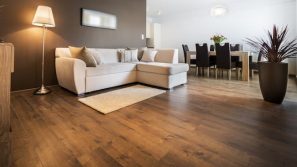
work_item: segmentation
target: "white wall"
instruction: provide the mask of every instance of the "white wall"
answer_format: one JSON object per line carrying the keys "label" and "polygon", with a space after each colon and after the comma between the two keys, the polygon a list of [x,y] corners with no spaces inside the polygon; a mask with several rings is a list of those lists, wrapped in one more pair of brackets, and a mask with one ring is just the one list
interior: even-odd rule
{"label": "white wall", "polygon": [[150,38],[150,42],[149,44],[147,42],[147,46],[150,45],[152,45],[151,43],[153,43],[154,48],[159,48],[163,47],[161,45],[162,40],[161,42],[161,24],[156,21],[157,20],[151,17],[147,17],[146,22],[146,38]]}
{"label": "white wall", "polygon": [[146,20],[146,38],[150,38],[151,37],[150,34],[151,34],[150,30],[151,28],[150,27],[153,21],[153,18],[149,17],[147,17]]}
{"label": "white wall", "polygon": [[[248,37],[252,38],[255,37],[266,37],[265,35],[267,29],[271,29],[273,25],[282,26],[289,25],[289,36],[293,38],[296,36],[296,1],[288,0],[287,2],[275,3],[263,3],[259,0],[259,2],[250,4],[248,1],[238,1],[231,4],[224,4],[228,7],[229,11],[227,15],[223,17],[211,17],[210,12],[211,6],[207,6],[193,11],[189,11],[180,13],[176,13],[172,15],[165,16],[158,21],[162,24],[162,47],[167,48],[178,48],[180,51],[180,61],[183,61],[183,58],[181,45],[184,43],[189,45],[190,49],[194,49],[195,43],[207,43],[211,44],[210,37],[216,33],[222,34],[228,38],[228,42],[233,43],[243,43],[245,51],[251,49],[242,41]],[[289,73],[296,73],[296,63],[295,59],[291,59],[289,65]]]}

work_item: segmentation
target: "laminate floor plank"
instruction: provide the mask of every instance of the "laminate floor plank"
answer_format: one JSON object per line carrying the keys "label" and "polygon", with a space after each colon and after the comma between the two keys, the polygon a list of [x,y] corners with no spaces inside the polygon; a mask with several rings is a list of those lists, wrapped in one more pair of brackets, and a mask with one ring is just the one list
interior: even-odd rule
{"label": "laminate floor plank", "polygon": [[[133,167],[148,167],[157,166],[166,167],[170,166],[183,167],[199,166],[204,167],[215,167],[219,166],[230,167],[295,167],[297,163],[297,87],[296,80],[292,78],[289,79],[286,99],[282,105],[271,104],[262,100],[257,75],[249,82],[233,80],[226,80],[189,76],[189,83],[157,96],[108,114],[104,115],[80,103],[77,96],[57,86],[51,88],[53,93],[43,96],[34,96],[31,91],[16,92],[12,94],[12,166],[17,167],[83,167],[102,167],[106,166]],[[93,92],[85,96],[89,96],[122,88],[118,87],[101,91]]]}

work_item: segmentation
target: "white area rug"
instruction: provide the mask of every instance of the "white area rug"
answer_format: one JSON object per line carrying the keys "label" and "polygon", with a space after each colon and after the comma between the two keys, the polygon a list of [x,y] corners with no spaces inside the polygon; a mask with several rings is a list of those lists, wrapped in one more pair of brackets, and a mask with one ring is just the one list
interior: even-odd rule
{"label": "white area rug", "polygon": [[108,114],[109,113],[120,109],[139,102],[150,98],[161,94],[167,92],[164,90],[162,90],[141,85],[136,85],[134,86],[133,86],[117,90],[101,94],[79,99],[80,102],[104,114]]}

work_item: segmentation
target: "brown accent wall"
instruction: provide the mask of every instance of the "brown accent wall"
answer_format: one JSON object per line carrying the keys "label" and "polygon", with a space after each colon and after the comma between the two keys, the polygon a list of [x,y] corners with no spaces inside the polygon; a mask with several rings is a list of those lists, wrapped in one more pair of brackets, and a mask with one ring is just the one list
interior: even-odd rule
{"label": "brown accent wall", "polygon": [[[55,71],[54,51],[56,47],[67,47],[68,45],[94,47],[114,48],[133,47],[141,47],[145,46],[145,40],[141,40],[141,34],[145,34],[146,28],[146,0],[5,0],[0,2],[6,6],[0,10],[0,38],[4,38],[5,42],[12,42],[15,46],[15,72],[12,77],[12,90],[19,90],[39,87],[41,80],[42,29],[31,24],[35,12],[38,5],[46,5],[52,7],[53,12],[56,24],[56,28],[50,28],[47,34],[46,44],[45,75],[46,85],[55,85],[57,82]],[[98,28],[84,27],[80,25],[80,8],[92,9],[116,15],[118,20],[118,26],[117,30],[102,29]]]}

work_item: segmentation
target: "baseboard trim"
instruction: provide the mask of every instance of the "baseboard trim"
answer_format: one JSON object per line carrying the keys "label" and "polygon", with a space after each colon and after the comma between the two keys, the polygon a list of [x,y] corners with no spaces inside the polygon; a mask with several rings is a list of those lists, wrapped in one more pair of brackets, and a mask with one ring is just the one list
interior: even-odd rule
{"label": "baseboard trim", "polygon": [[[11,93],[17,93],[22,92],[35,90],[39,88],[40,87],[34,87],[36,88],[23,89],[21,90],[11,91]],[[54,85],[45,86],[50,88],[51,87],[55,87],[59,85],[58,84]]]}

